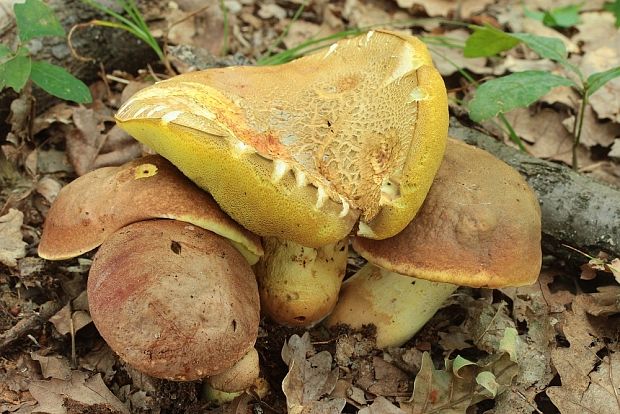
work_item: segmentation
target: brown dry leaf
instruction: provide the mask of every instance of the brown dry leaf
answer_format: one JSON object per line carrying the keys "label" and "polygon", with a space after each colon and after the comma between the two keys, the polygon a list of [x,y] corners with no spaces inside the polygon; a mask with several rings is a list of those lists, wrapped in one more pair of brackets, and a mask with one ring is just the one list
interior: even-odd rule
{"label": "brown dry leaf", "polygon": [[409,380],[409,375],[380,357],[374,356],[371,361],[367,359],[358,361],[359,368],[355,384],[364,390],[374,395],[387,396],[408,396]]}
{"label": "brown dry leaf", "polygon": [[53,378],[63,380],[69,380],[71,377],[71,365],[69,360],[59,355],[50,355],[46,356],[36,352],[31,352],[30,355],[32,359],[39,362],[43,378]]}
{"label": "brown dry leaf", "polygon": [[618,394],[613,391],[620,383],[620,377],[611,375],[611,366],[620,373],[620,361],[610,353],[601,361],[597,354],[605,348],[604,337],[613,338],[616,334],[613,326],[608,326],[606,318],[589,318],[585,310],[592,298],[585,295],[577,295],[572,304],[572,311],[563,313],[563,332],[570,345],[569,347],[553,349],[551,355],[552,361],[562,381],[562,385],[550,387],[546,390],[547,394],[563,414],[581,414],[585,412],[600,414],[618,412],[620,403],[617,399]]}
{"label": "brown dry leaf", "polygon": [[[604,147],[609,147],[614,143],[615,137],[620,136],[620,124],[611,122],[599,122],[592,109],[585,110],[581,137],[580,142],[587,147],[591,147],[595,145],[600,145]],[[575,116],[568,117],[562,122],[569,133],[572,129],[574,124]]]}
{"label": "brown dry leaf", "polygon": [[19,210],[11,208],[8,213],[0,217],[0,263],[9,267],[13,267],[17,266],[17,260],[26,257],[26,243],[22,240],[23,236],[21,231],[21,227],[23,223],[24,214]]}
{"label": "brown dry leaf", "polygon": [[53,414],[62,414],[84,412],[98,412],[110,414],[129,414],[129,410],[114,396],[106,386],[99,374],[90,377],[87,373],[79,371],[72,371],[70,380],[53,379],[44,381],[33,381],[30,386],[30,392],[39,404],[34,411],[38,413]]}
{"label": "brown dry leaf", "polygon": [[76,127],[69,131],[66,137],[67,155],[77,174],[81,176],[92,170],[96,158],[105,140],[105,135],[102,134],[103,126],[101,121],[94,110],[81,107],[76,109],[73,113],[73,121]]}
{"label": "brown dry leaf", "polygon": [[[493,72],[492,68],[488,67],[486,58],[468,58],[464,57],[462,49],[457,48],[443,47],[434,45],[429,47],[435,65],[439,71],[444,76],[448,76],[456,73],[459,69],[463,68],[478,74],[487,74]],[[454,40],[458,43],[464,43],[466,39],[470,36],[469,32],[463,29],[457,29],[445,33],[444,37]]]}
{"label": "brown dry leaf", "polygon": [[505,58],[501,60],[499,64],[492,69],[492,73],[497,76],[503,75],[507,72],[520,72],[528,70],[538,70],[551,72],[557,68],[557,65],[553,62],[547,59],[522,59],[515,57],[511,54],[507,54]]}
{"label": "brown dry leaf", "polygon": [[[198,48],[204,49],[219,55],[223,46],[224,36],[224,17],[219,2],[212,2],[210,7],[204,8],[206,2],[199,0],[177,0],[175,7],[171,7],[166,13],[166,25],[169,29],[168,38],[171,43],[176,44],[192,45]],[[228,7],[228,23],[230,28],[236,26],[236,9]],[[184,20],[183,19],[202,9],[201,12]]]}
{"label": "brown dry leaf", "polygon": [[615,139],[613,144],[611,150],[608,155],[609,157],[619,159],[620,161],[620,138],[616,138],[618,139]]}
{"label": "brown dry leaf", "polygon": [[620,313],[620,286],[614,285],[612,286],[603,286],[597,288],[597,292],[589,295],[592,299],[592,300],[585,310],[589,314],[596,316],[608,316]]}
{"label": "brown dry leaf", "polygon": [[395,13],[391,13],[385,10],[385,8],[373,2],[361,2],[357,0],[347,0],[342,9],[342,17],[349,22],[349,27],[366,27],[376,25],[386,25],[393,21],[410,19],[411,17],[406,13],[399,11]]}
{"label": "brown dry leaf", "polygon": [[282,389],[286,397],[289,414],[337,414],[341,413],[346,403],[345,398],[331,398],[327,397],[334,389],[338,379],[338,368],[331,370],[332,358],[330,353],[326,351],[316,353],[308,335],[307,331],[301,338],[297,335],[292,336],[282,349],[282,358],[289,367],[289,371],[282,383]]}
{"label": "brown dry leaf", "polygon": [[56,329],[62,336],[73,332],[75,333],[93,321],[92,320],[87,310],[86,291],[84,291],[70,304],[65,305],[62,309],[50,318],[50,322],[54,325]]}
{"label": "brown dry leaf", "polygon": [[585,52],[592,51],[604,46],[612,47],[620,42],[620,30],[615,27],[615,20],[612,14],[607,12],[589,12],[587,13],[581,13],[581,23],[575,27],[580,32],[573,37],[573,41],[582,43],[581,49]]}
{"label": "brown dry leaf", "polygon": [[387,399],[381,396],[378,396],[371,405],[363,408],[359,410],[358,414],[407,414],[403,410],[394,405]]}
{"label": "brown dry leaf", "polygon": [[60,123],[66,125],[71,124],[72,115],[76,107],[70,105],[65,102],[61,102],[61,103],[54,105],[43,113],[35,117],[33,121],[33,134],[36,134],[55,123]]}
{"label": "brown dry leaf", "polygon": [[543,293],[539,284],[528,286],[500,289],[506,294],[513,299],[513,316],[521,325],[527,328],[520,337],[519,350],[517,357],[519,371],[513,383],[520,393],[507,392],[499,396],[496,400],[495,413],[530,414],[536,405],[534,398],[541,391],[546,388],[553,378],[555,373],[551,366],[550,352],[555,343],[555,332],[552,320],[549,316],[549,308],[544,298]]}
{"label": "brown dry leaf", "polygon": [[[572,138],[562,123],[564,116],[558,111],[546,108],[534,113],[526,108],[519,108],[507,113],[506,117],[518,135],[527,142],[524,143],[529,152],[533,155],[540,158],[561,161],[569,165],[572,163]],[[585,147],[581,146],[578,149],[578,157],[579,165],[583,167],[592,163]]]}
{"label": "brown dry leaf", "polygon": [[461,19],[466,19],[477,13],[483,11],[486,7],[494,2],[494,0],[412,0],[397,0],[398,5],[403,8],[409,8],[415,5],[420,5],[424,7],[427,13],[431,16],[440,16],[447,17],[450,13],[455,12]]}
{"label": "brown dry leaf", "polygon": [[36,192],[42,195],[50,204],[53,203],[62,187],[61,183],[55,179],[49,176],[45,176],[38,180],[35,188]]}
{"label": "brown dry leaf", "polygon": [[142,155],[142,145],[127,133],[115,124],[107,133],[103,144],[98,155],[94,161],[92,169],[110,166],[118,166],[126,163]]}
{"label": "brown dry leaf", "polygon": [[79,366],[90,371],[96,371],[102,374],[104,381],[109,381],[117,371],[113,369],[117,361],[117,356],[106,343],[102,341],[98,346],[85,355],[79,358]]}
{"label": "brown dry leaf", "polygon": [[[608,82],[593,94],[590,97],[589,102],[599,118],[608,119],[620,124],[620,78],[616,78]],[[620,35],[614,45],[606,42],[602,46],[591,51],[586,52],[581,61],[580,68],[586,77],[596,73],[602,72],[620,66]]]}

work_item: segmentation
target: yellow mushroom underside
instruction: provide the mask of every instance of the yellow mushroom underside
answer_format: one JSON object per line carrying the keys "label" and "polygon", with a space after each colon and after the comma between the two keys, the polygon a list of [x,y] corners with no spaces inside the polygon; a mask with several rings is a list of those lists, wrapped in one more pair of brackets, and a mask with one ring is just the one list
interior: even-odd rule
{"label": "yellow mushroom underside", "polygon": [[441,160],[447,134],[447,105],[445,87],[424,45],[414,37],[383,31],[376,31],[336,43],[328,49],[281,66],[267,67],[235,67],[188,73],[157,84],[136,94],[119,111],[116,118],[120,126],[170,160],[200,186],[208,190],[225,211],[245,227],[263,236],[274,236],[314,247],[337,242],[348,234],[360,216],[360,234],[374,238],[387,238],[406,226],[422,203]]}

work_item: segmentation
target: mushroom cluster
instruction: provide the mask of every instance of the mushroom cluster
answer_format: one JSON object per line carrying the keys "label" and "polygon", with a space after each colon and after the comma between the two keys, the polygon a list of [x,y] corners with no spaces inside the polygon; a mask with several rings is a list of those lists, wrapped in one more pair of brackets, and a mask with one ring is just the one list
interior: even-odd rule
{"label": "mushroom cluster", "polygon": [[[73,257],[99,246],[88,280],[90,308],[95,324],[110,346],[127,362],[153,376],[181,380],[211,377],[211,385],[226,392],[244,389],[252,380],[231,387],[242,371],[257,374],[258,359],[252,351],[261,311],[275,321],[288,326],[311,326],[327,318],[326,324],[376,324],[379,347],[398,345],[416,333],[458,285],[495,287],[533,283],[540,267],[540,210],[532,192],[514,170],[485,152],[447,138],[448,113],[445,87],[424,44],[412,36],[380,30],[334,43],[330,48],[277,67],[232,67],[182,74],[135,93],[115,115],[119,126],[161,155],[142,158],[122,167],[97,170],[67,185],[51,208],[39,249],[40,256],[54,260]],[[351,237],[353,248],[370,262],[342,286]]]}

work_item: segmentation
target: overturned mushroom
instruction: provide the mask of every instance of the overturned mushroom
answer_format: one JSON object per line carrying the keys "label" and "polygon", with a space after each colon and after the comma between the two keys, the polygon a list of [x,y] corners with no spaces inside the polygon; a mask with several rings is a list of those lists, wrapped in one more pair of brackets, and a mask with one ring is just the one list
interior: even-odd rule
{"label": "overturned mushroom", "polygon": [[262,311],[278,323],[288,326],[312,326],[327,316],[335,306],[346,269],[348,248],[348,239],[318,248],[305,247],[293,242],[281,240],[273,237],[263,238],[264,255],[254,267],[258,282]]}
{"label": "overturned mushroom", "polygon": [[491,288],[532,284],[538,276],[541,265],[540,228],[540,209],[534,194],[516,171],[486,152],[450,139],[444,160],[421,210],[405,230],[391,238],[379,241],[359,237],[354,240],[353,248],[370,262],[344,283],[338,304],[327,321],[327,325],[346,324],[358,328],[365,324],[374,324],[377,329],[377,343],[379,347],[398,346],[415,334],[431,317],[458,285]]}
{"label": "overturned mushroom", "polygon": [[91,316],[102,337],[126,362],[148,375],[174,380],[193,380],[221,373],[232,366],[252,349],[257,336],[259,320],[259,301],[255,277],[247,261],[222,237],[190,224],[174,220],[149,220],[129,225],[111,235],[101,246],[93,262],[88,279],[88,294]]}
{"label": "overturned mushroom", "polygon": [[201,187],[209,191],[224,211],[245,227],[262,236],[270,236],[312,247],[334,244],[347,237],[360,217],[358,234],[375,239],[389,238],[404,228],[422,204],[442,158],[447,134],[447,102],[444,84],[424,44],[413,36],[378,30],[333,44],[329,49],[275,67],[232,67],[182,74],[136,93],[118,112],[115,118],[121,127],[168,159]]}

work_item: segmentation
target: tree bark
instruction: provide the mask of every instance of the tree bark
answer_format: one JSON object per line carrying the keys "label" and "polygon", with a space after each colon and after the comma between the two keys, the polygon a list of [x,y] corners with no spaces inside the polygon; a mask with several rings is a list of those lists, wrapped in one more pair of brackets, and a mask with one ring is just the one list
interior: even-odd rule
{"label": "tree bark", "polygon": [[542,215],[543,250],[557,257],[573,263],[584,263],[588,259],[564,245],[567,245],[594,256],[603,251],[614,257],[620,257],[620,190],[576,172],[565,166],[536,158],[511,147],[507,146],[491,137],[469,128],[453,123],[449,133],[454,137],[488,151],[519,171],[536,193],[540,202]]}

